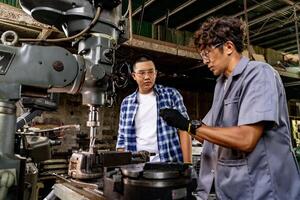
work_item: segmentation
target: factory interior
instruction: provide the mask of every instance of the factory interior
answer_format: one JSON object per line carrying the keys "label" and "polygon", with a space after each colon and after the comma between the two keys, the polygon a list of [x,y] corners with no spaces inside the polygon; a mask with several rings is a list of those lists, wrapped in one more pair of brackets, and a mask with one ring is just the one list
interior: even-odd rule
{"label": "factory interior", "polygon": [[[150,162],[150,153],[146,151],[116,151],[121,118],[121,104],[126,97],[137,91],[138,86],[133,77],[133,66],[138,56],[145,55],[153,60],[157,71],[155,84],[177,89],[182,97],[189,119],[202,120],[214,105],[214,93],[218,77],[213,74],[201,57],[194,44],[195,33],[204,22],[212,17],[234,17],[242,20],[246,23],[243,57],[269,64],[280,76],[285,91],[289,122],[288,126],[292,152],[296,163],[300,162],[300,21],[300,0],[130,0],[0,0],[0,186],[0,200],[60,200],[98,200],[203,199],[197,195],[197,191],[202,163],[203,140],[191,139],[191,162]],[[248,199],[222,196],[222,186],[217,185],[208,194],[207,199]],[[283,199],[281,198],[259,198],[254,197],[249,199]],[[300,195],[300,184],[297,191]]]}

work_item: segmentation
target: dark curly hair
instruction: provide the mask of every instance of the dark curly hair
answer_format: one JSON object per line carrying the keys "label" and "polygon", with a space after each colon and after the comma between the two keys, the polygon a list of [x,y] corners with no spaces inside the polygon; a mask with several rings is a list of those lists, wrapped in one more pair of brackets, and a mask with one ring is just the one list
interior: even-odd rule
{"label": "dark curly hair", "polygon": [[219,43],[224,43],[228,41],[230,41],[234,44],[237,51],[237,52],[241,53],[243,51],[244,45],[244,37],[245,23],[241,20],[237,18],[227,17],[221,17],[219,18],[211,18],[204,22],[200,28],[195,32],[194,39],[194,43],[196,48],[200,50],[204,49],[208,46],[215,45]]}

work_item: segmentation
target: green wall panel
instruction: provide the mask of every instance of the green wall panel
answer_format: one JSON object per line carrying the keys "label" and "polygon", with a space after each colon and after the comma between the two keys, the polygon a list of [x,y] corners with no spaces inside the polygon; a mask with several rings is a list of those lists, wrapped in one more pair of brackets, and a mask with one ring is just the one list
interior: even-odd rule
{"label": "green wall panel", "polygon": [[[152,24],[148,22],[144,21],[142,23],[140,35],[151,38],[152,36]],[[132,30],[134,34],[138,34],[139,25],[139,21],[133,19],[133,25]]]}
{"label": "green wall panel", "polygon": [[19,0],[0,0],[0,3],[3,3],[11,5],[16,7],[20,7],[19,4]]}

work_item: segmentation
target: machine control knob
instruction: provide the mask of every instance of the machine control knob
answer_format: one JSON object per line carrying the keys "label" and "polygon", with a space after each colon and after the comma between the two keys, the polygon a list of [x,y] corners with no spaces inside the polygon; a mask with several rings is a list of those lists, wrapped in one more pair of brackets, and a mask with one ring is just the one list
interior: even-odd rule
{"label": "machine control knob", "polygon": [[105,70],[101,65],[97,64],[96,64],[92,66],[91,69],[91,74],[94,79],[98,80],[102,79],[105,75]]}
{"label": "machine control knob", "polygon": [[114,57],[113,50],[111,49],[106,49],[105,51],[104,49],[103,56],[105,59],[105,61],[111,64],[113,63],[113,55]]}
{"label": "machine control knob", "polygon": [[60,61],[55,61],[52,65],[54,70],[59,72],[64,70],[64,64]]}

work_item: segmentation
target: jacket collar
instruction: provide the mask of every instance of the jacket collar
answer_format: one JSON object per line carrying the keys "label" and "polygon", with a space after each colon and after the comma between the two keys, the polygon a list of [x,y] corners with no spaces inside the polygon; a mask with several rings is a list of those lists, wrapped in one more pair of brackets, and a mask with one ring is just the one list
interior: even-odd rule
{"label": "jacket collar", "polygon": [[239,62],[236,66],[232,74],[232,76],[236,76],[242,73],[245,69],[249,61],[249,58],[243,57],[242,57]]}
{"label": "jacket collar", "polygon": [[[242,57],[234,69],[231,76],[233,77],[241,74],[245,69],[249,61],[249,58],[243,57]],[[222,74],[217,78],[217,82],[226,78],[224,74]]]}

